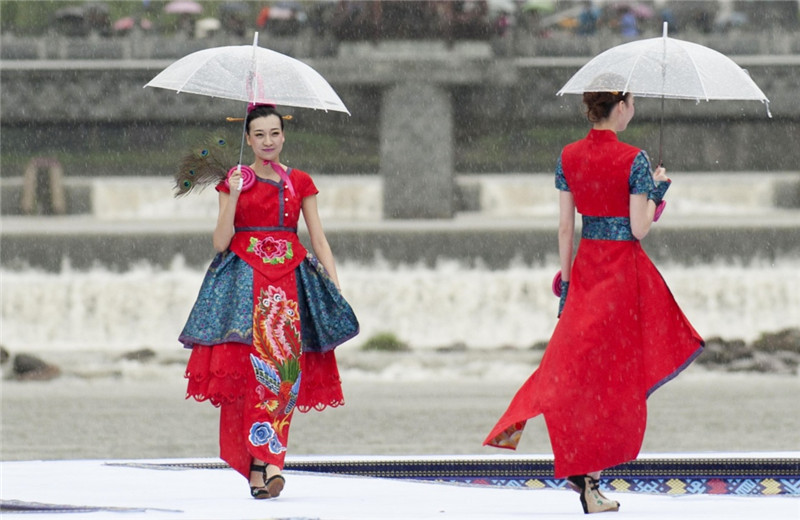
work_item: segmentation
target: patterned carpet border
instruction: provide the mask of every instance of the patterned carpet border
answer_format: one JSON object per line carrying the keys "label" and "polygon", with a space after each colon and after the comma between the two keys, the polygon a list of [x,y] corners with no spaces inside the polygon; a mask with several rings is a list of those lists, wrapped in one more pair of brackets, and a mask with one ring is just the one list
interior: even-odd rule
{"label": "patterned carpet border", "polygon": [[[651,458],[633,461],[604,471],[601,488],[608,491],[675,495],[698,494],[755,495],[800,495],[800,457],[793,458]],[[553,461],[546,459],[441,459],[298,460],[287,460],[285,469],[291,471],[429,481],[452,484],[483,485],[538,489],[559,489],[567,487],[565,480],[553,478]],[[221,469],[229,467],[223,463],[176,462],[172,463],[118,463],[114,465],[170,470],[199,469]]]}

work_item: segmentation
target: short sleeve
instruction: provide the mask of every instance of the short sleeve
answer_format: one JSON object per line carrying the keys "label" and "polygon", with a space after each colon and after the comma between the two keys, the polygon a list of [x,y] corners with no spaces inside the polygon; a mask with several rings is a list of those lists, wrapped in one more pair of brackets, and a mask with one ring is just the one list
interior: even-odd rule
{"label": "short sleeve", "polygon": [[315,185],[312,178],[307,173],[300,170],[292,170],[292,181],[299,197],[302,199],[317,194],[319,191]]}
{"label": "short sleeve", "polygon": [[227,184],[226,180],[221,180],[215,187],[216,191],[224,193],[230,193],[230,189],[228,184]]}
{"label": "short sleeve", "polygon": [[632,164],[629,179],[629,194],[649,194],[651,190],[655,189],[655,184],[653,180],[649,160],[645,151],[640,151],[636,156]]}
{"label": "short sleeve", "polygon": [[555,186],[558,190],[563,191],[569,192],[570,190],[563,172],[561,156],[559,156],[556,167],[555,174]]}

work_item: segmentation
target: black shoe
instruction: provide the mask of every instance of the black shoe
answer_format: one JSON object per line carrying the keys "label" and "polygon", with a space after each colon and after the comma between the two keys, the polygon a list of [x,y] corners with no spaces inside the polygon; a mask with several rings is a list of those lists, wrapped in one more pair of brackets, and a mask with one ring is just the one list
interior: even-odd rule
{"label": "black shoe", "polygon": [[265,484],[263,487],[257,486],[250,486],[251,497],[258,499],[265,499],[272,498],[272,494],[270,493],[269,488],[267,484],[266,471],[266,465],[251,464],[250,471],[255,472],[257,471],[262,473]]}

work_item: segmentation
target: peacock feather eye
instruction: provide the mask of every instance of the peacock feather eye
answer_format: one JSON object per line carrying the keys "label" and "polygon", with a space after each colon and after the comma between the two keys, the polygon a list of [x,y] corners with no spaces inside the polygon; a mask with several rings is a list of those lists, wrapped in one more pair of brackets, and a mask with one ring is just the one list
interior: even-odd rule
{"label": "peacock feather eye", "polygon": [[218,141],[218,145],[220,146],[224,146],[226,145],[226,141],[223,139],[219,139]]}
{"label": "peacock feather eye", "polygon": [[183,187],[185,188],[189,188],[192,186],[192,182],[189,180],[184,180],[183,183]]}
{"label": "peacock feather eye", "polygon": [[194,176],[196,172],[195,171],[194,169],[191,169],[187,172],[191,175]]}
{"label": "peacock feather eye", "polygon": [[207,149],[203,149],[200,154],[203,157],[207,156],[209,154],[209,150]]}

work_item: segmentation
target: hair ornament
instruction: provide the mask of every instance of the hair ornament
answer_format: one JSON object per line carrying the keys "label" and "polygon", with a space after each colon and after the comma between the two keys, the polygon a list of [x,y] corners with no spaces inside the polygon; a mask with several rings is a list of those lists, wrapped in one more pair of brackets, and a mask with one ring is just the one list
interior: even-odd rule
{"label": "hair ornament", "polygon": [[248,114],[254,110],[260,107],[268,107],[274,109],[276,108],[276,105],[271,103],[249,103],[247,107],[247,112]]}
{"label": "hair ornament", "polygon": [[[247,113],[249,114],[257,108],[262,107],[269,107],[275,109],[277,105],[266,103],[249,103],[247,109]],[[243,122],[246,118],[236,117],[226,117],[226,122]],[[288,121],[293,119],[294,116],[288,115],[281,116],[283,120]]]}

